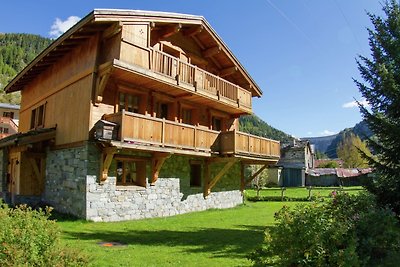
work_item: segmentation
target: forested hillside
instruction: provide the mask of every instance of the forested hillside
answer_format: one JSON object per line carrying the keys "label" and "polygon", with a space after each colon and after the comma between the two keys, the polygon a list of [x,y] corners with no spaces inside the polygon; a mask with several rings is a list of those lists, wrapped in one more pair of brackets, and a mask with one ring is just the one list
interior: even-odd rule
{"label": "forested hillside", "polygon": [[0,102],[3,102],[15,104],[19,104],[20,100],[20,96],[19,93],[7,94],[4,93],[3,89],[9,81],[31,61],[37,55],[53,41],[47,38],[44,38],[38,35],[26,34],[16,34],[10,33],[4,34],[0,33]]}
{"label": "forested hillside", "polygon": [[290,142],[294,139],[291,136],[269,125],[265,122],[255,115],[247,115],[249,116],[244,116],[240,117],[239,123],[240,123],[239,127],[241,131],[252,134],[272,139],[280,141],[282,143]]}

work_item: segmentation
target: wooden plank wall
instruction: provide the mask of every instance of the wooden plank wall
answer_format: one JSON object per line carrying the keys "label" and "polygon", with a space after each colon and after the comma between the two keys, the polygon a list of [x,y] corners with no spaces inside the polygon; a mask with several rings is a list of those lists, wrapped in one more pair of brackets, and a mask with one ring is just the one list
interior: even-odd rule
{"label": "wooden plank wall", "polygon": [[129,24],[127,25],[123,25],[122,35],[122,39],[120,55],[120,59],[128,63],[137,65],[150,69],[150,50],[148,50],[149,36],[149,24]]}
{"label": "wooden plank wall", "polygon": [[22,96],[20,116],[20,131],[25,132],[29,130],[32,109],[46,103],[45,127],[49,127],[57,124],[58,127],[56,141],[57,145],[87,140],[89,128],[89,117],[92,91],[93,73],[96,61],[98,38],[95,36],[88,41],[78,46],[39,76],[22,91]]}

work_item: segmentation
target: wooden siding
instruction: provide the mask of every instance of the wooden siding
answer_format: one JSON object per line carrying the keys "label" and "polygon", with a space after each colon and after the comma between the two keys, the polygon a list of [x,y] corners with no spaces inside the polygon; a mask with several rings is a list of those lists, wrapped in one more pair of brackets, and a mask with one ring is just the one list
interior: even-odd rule
{"label": "wooden siding", "polygon": [[79,46],[69,54],[66,55],[22,90],[22,98],[20,116],[20,131],[23,132],[30,130],[30,123],[32,110],[44,103],[46,106],[44,127],[49,127],[57,125],[57,131],[56,144],[59,145],[81,141],[88,139],[90,113],[90,109],[93,81],[93,74],[95,70],[98,38],[95,36],[86,43]]}

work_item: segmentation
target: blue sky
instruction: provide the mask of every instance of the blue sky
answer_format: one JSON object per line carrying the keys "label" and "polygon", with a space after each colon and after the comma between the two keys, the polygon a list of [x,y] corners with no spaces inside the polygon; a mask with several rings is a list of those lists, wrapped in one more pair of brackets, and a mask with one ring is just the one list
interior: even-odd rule
{"label": "blue sky", "polygon": [[361,120],[358,109],[350,103],[355,99],[363,101],[351,77],[359,79],[355,58],[359,55],[369,55],[367,28],[371,26],[366,10],[375,14],[382,14],[380,0],[250,0],[244,1],[234,0],[170,0],[147,0],[143,1],[127,0],[115,0],[111,1],[99,0],[62,1],[42,0],[35,1],[23,0],[15,0],[3,2],[0,14],[0,32],[6,33],[13,32],[38,34],[50,38],[50,32],[62,31],[69,22],[83,17],[95,8],[118,8],[165,11],[200,15],[204,16],[233,52],[264,92],[263,97],[253,101],[254,112],[271,125],[297,137],[329,135],[351,126]]}

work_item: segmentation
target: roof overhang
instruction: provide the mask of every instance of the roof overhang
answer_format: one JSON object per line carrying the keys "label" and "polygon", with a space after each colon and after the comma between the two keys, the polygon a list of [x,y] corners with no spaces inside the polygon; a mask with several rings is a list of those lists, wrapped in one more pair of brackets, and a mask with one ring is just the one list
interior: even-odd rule
{"label": "roof overhang", "polygon": [[20,146],[27,145],[44,141],[49,141],[47,140],[55,139],[56,133],[56,128],[54,127],[52,128],[45,128],[33,130],[29,131],[25,133],[17,133],[13,135],[11,135],[0,140],[0,149],[2,148],[14,146]]}

